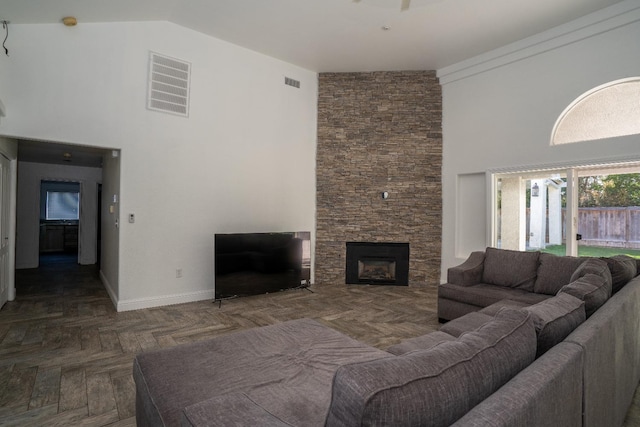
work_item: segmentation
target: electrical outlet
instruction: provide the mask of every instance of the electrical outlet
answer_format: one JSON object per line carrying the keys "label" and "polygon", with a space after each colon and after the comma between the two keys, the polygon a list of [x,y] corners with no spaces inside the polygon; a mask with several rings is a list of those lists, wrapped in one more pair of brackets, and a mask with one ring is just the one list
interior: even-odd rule
{"label": "electrical outlet", "polygon": [[176,278],[182,278],[183,276],[183,272],[182,268],[177,268],[176,271]]}

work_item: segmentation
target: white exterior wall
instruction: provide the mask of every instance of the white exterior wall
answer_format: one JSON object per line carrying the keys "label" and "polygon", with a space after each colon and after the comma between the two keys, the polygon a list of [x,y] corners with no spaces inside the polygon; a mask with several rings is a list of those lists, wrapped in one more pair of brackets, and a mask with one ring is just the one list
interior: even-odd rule
{"label": "white exterior wall", "polygon": [[[108,260],[102,271],[119,310],[167,304],[213,297],[213,235],[218,232],[299,231],[315,229],[315,165],[318,74],[166,22],[126,23],[82,24],[70,29],[61,25],[12,25],[11,57],[0,56],[0,92],[8,113],[0,124],[0,135],[121,149],[119,187],[119,230],[102,244],[119,244],[119,260]],[[192,66],[190,116],[186,118],[145,109],[149,50],[190,62]],[[299,90],[283,84],[285,75],[302,82]],[[136,213],[136,223],[130,224],[127,220],[128,213]],[[183,270],[183,278],[176,279],[176,268]]]}
{"label": "white exterior wall", "polygon": [[[626,1],[597,13],[517,43],[438,71],[443,90],[443,212],[442,281],[446,278],[446,269],[463,262],[472,250],[483,250],[489,243],[490,194],[461,198],[459,180],[461,176],[474,176],[480,185],[485,185],[486,171],[504,168],[640,158],[640,140],[639,136],[556,146],[550,146],[549,140],[554,123],[565,107],[587,90],[613,80],[640,75],[640,56],[637,49],[640,36],[640,7],[637,1]],[[486,232],[460,235],[459,231],[479,227]]]}

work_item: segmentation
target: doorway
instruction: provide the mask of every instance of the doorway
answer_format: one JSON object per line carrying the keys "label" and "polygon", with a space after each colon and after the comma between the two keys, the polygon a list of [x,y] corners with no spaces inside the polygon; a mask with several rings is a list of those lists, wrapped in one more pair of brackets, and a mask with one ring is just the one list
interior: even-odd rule
{"label": "doorway", "polygon": [[77,261],[79,250],[79,230],[81,226],[80,201],[83,196],[81,192],[81,183],[70,181],[56,181],[42,180],[40,186],[40,213],[39,254],[42,260],[42,255],[63,254],[68,257],[75,256]]}

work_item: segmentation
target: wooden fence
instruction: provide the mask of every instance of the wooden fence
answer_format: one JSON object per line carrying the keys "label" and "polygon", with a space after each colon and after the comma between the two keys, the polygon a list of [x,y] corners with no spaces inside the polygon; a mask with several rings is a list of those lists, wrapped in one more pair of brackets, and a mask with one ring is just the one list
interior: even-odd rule
{"label": "wooden fence", "polygon": [[582,236],[582,240],[579,244],[587,246],[630,248],[636,249],[640,248],[640,207],[600,207],[596,208],[579,208],[578,213],[578,231]]}
{"label": "wooden fence", "polygon": [[[582,235],[582,239],[578,244],[586,246],[613,247],[619,248],[640,249],[640,207],[609,207],[579,208],[578,215],[578,233]],[[566,211],[562,208],[562,241],[566,243],[566,228],[565,223]],[[529,209],[527,209],[527,221],[526,234],[528,242],[529,230]],[[547,224],[547,232],[546,241],[548,241],[548,221]]]}

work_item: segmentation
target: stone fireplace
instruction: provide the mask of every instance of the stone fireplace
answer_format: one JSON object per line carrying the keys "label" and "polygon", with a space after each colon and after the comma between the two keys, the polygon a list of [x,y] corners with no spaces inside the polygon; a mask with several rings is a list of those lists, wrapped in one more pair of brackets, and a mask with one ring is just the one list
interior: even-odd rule
{"label": "stone fireplace", "polygon": [[[316,223],[314,284],[345,284],[346,242],[406,242],[410,244],[411,256],[409,260],[408,286],[437,286],[440,282],[442,219],[442,100],[441,89],[435,71],[402,71],[396,72],[346,73],[320,73],[319,78],[317,154],[316,159]],[[361,265],[368,280],[376,280],[394,265],[384,265],[372,259]]]}
{"label": "stone fireplace", "polygon": [[408,285],[409,260],[409,243],[380,243],[358,242],[346,242],[346,267],[345,284],[352,284],[402,285]]}

